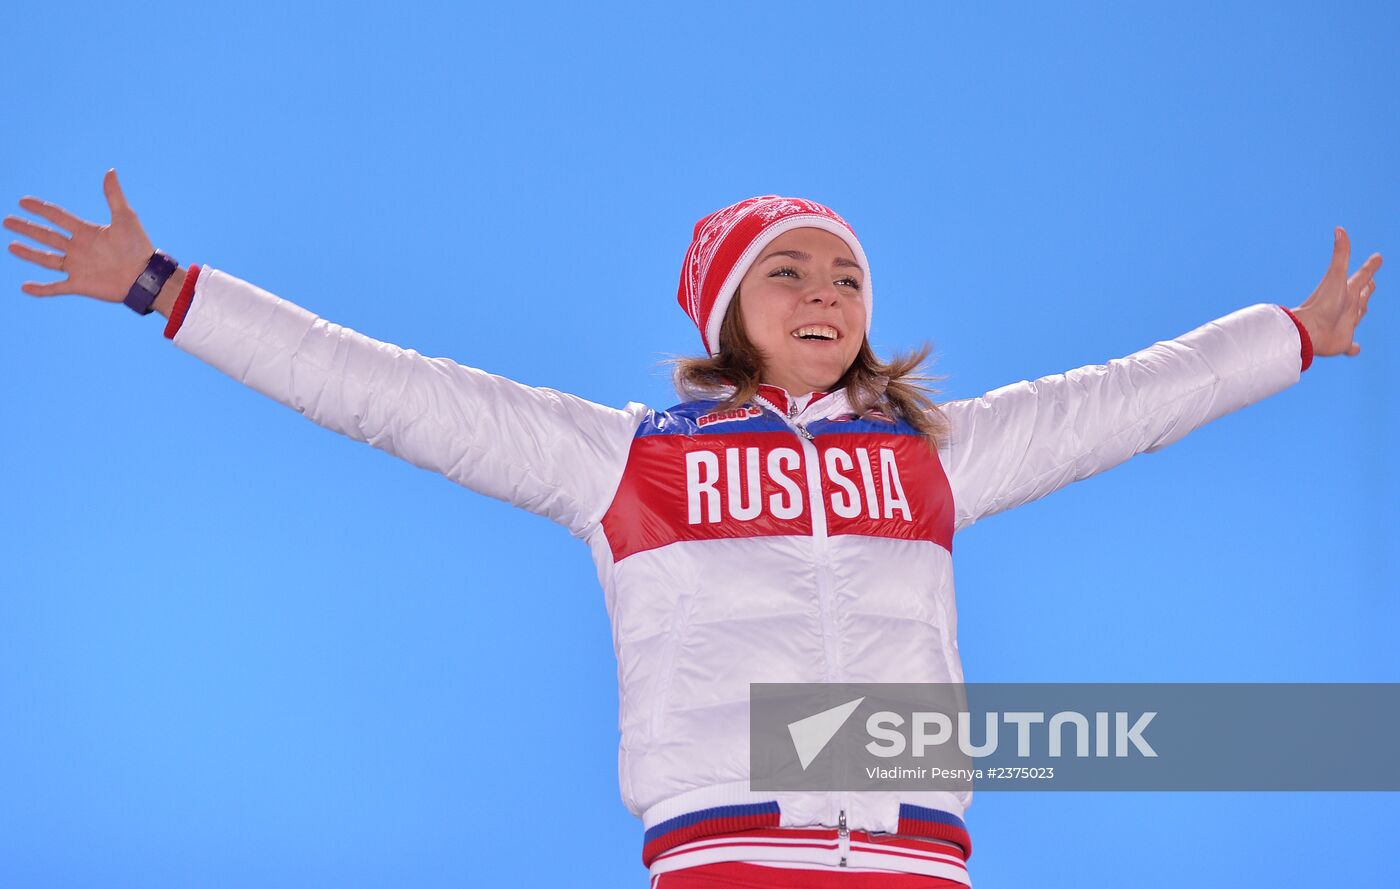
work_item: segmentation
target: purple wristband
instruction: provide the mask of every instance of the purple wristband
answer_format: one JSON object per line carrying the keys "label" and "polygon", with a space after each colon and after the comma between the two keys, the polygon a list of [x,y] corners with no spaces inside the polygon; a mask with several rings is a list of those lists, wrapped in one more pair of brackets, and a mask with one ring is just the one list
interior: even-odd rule
{"label": "purple wristband", "polygon": [[178,263],[171,257],[160,250],[156,250],[149,259],[145,269],[132,286],[124,300],[125,304],[140,315],[149,314],[152,310],[151,306],[168,279],[178,267]]}

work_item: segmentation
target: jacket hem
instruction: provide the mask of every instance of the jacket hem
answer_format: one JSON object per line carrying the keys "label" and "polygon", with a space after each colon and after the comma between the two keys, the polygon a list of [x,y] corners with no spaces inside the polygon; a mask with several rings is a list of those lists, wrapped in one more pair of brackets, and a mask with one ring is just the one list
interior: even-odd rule
{"label": "jacket hem", "polygon": [[[649,868],[658,856],[679,845],[719,834],[779,827],[813,827],[818,825],[784,814],[782,801],[793,796],[792,792],[776,793],[755,792],[748,789],[748,781],[738,781],[690,790],[652,806],[643,813],[644,838],[642,856],[643,864]],[[962,849],[964,860],[972,855],[970,837],[960,814],[956,796],[946,794],[946,809],[933,806],[928,793],[914,795],[922,805],[901,802],[897,793],[879,794],[888,799],[869,809],[852,808],[848,827],[879,835],[895,835],[931,839],[954,843]]]}

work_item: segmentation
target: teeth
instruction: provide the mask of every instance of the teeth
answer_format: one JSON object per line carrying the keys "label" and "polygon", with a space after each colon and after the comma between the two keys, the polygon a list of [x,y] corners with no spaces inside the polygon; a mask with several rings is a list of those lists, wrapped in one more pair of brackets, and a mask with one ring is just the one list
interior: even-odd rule
{"label": "teeth", "polygon": [[838,339],[838,333],[836,329],[828,325],[809,325],[798,329],[791,334],[795,337],[802,338],[808,336],[817,336],[832,340]]}

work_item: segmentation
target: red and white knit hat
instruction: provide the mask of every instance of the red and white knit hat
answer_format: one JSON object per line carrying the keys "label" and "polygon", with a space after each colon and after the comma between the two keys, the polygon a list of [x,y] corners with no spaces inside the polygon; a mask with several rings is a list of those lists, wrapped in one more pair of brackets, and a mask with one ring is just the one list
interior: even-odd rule
{"label": "red and white knit hat", "polygon": [[705,216],[695,225],[692,243],[687,251],[681,274],[678,297],[681,307],[696,325],[711,356],[718,355],[720,330],[726,310],[745,274],[764,248],[781,234],[796,228],[811,227],[831,232],[846,242],[864,273],[863,291],[866,303],[866,334],[870,327],[873,299],[869,267],[865,254],[850,225],[831,209],[813,201],[772,195],[765,195],[744,200]]}

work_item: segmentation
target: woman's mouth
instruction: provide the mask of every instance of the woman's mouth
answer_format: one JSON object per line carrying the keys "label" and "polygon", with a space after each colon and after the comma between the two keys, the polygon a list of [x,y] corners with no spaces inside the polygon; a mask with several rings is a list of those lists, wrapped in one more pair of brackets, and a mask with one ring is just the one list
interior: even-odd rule
{"label": "woman's mouth", "polygon": [[800,327],[792,332],[792,336],[802,340],[820,342],[828,342],[838,340],[841,336],[839,331],[833,326],[822,324],[815,324]]}

